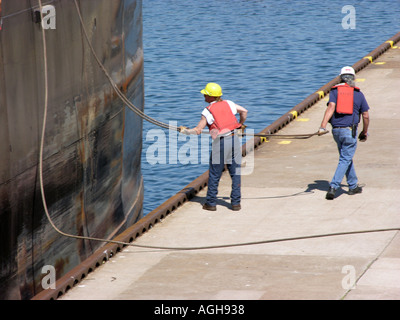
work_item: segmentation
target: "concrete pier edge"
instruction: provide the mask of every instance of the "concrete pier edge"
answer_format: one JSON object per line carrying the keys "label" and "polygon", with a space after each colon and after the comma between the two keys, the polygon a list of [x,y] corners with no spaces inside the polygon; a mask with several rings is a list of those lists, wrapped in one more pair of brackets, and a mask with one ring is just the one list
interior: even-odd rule
{"label": "concrete pier edge", "polygon": [[[206,171],[196,179],[190,183],[175,195],[166,201],[139,221],[114,238],[113,240],[129,243],[134,241],[145,233],[162,220],[171,214],[205,188],[207,187],[208,171]],[[57,281],[56,285],[56,289],[44,290],[36,295],[32,300],[50,300],[59,298],[88,276],[87,275],[106,262],[124,248],[124,245],[108,243],[98,250],[81,264]],[[287,126],[301,114],[329,94],[331,87],[335,85],[339,82],[339,77],[336,77],[310,95],[297,105],[282,116],[269,126],[262,130],[260,133],[275,133],[281,130]],[[400,41],[400,32],[383,43],[353,65],[353,67],[357,73],[369,65],[384,53]],[[263,143],[261,138],[255,137],[243,146],[242,152],[245,157],[247,152],[253,152]]]}

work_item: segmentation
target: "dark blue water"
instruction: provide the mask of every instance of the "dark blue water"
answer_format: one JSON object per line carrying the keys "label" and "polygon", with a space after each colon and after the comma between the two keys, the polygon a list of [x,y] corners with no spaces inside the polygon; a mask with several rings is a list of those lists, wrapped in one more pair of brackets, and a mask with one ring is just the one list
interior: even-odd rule
{"label": "dark blue water", "polygon": [[[337,76],[342,66],[352,65],[378,46],[400,31],[400,0],[363,1],[333,0],[328,1],[304,0],[289,1],[257,0],[219,0],[215,1],[177,0],[143,0],[145,91],[145,113],[163,122],[176,121],[178,125],[197,126],[202,110],[206,105],[199,91],[209,82],[217,82],[222,86],[224,98],[232,100],[248,109],[249,113],[246,124],[257,132],[266,127],[323,85]],[[169,161],[170,144],[168,132],[155,130],[154,125],[145,122],[142,159],[142,170],[145,186],[144,215],[150,212],[208,169],[208,164],[202,163],[199,149],[197,163],[182,163],[185,161]],[[352,5],[355,10],[355,29],[344,29],[341,22],[350,12],[341,13],[344,5]],[[180,150],[189,138],[183,137],[176,148]],[[166,147],[153,152],[157,143]],[[163,163],[151,164],[155,157]],[[168,141],[163,141],[162,133]]]}

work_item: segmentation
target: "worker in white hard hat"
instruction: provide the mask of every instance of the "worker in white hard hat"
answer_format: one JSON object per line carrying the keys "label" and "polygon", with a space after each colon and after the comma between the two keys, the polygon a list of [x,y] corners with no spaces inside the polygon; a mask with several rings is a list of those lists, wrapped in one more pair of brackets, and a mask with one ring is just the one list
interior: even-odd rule
{"label": "worker in white hard hat", "polygon": [[[208,83],[206,87],[200,92],[204,95],[205,100],[209,105],[203,110],[200,122],[195,128],[191,129],[184,127],[180,127],[180,132],[187,135],[194,134],[199,135],[207,125],[213,140],[212,149],[212,153],[210,158],[208,188],[206,201],[203,206],[203,210],[215,211],[217,202],[218,185],[225,165],[227,165],[232,181],[231,204],[233,210],[238,212],[241,208],[241,178],[240,174],[241,158],[241,147],[239,139],[235,134],[237,129],[241,128],[246,120],[248,111],[243,107],[229,100],[222,100],[222,88],[216,83]],[[235,114],[239,114],[240,120],[238,121]]]}
{"label": "worker in white hard hat", "polygon": [[349,189],[348,194],[351,195],[357,194],[362,192],[362,187],[358,185],[358,179],[355,170],[353,159],[357,146],[357,135],[358,125],[362,117],[363,123],[363,128],[358,138],[361,142],[365,142],[368,136],[369,118],[369,107],[364,95],[359,88],[355,87],[355,72],[352,67],[346,66],[341,69],[340,78],[340,83],[332,88],[329,97],[328,107],[324,115],[320,128],[320,133],[325,133],[328,122],[332,125],[332,133],[339,151],[339,162],[328,191],[326,195],[326,200],[334,200],[336,192],[345,176],[348,184]]}

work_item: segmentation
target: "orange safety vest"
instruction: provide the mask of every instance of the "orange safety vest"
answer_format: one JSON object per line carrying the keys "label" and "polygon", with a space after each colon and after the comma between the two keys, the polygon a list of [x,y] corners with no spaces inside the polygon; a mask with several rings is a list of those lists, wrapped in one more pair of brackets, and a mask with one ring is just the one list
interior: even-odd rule
{"label": "orange safety vest", "polygon": [[229,132],[239,128],[241,125],[237,120],[230,107],[227,101],[220,101],[212,104],[207,108],[212,115],[214,119],[214,121],[211,125],[207,124],[209,128],[210,132],[213,132],[212,137]]}
{"label": "orange safety vest", "polygon": [[337,88],[338,91],[336,107],[336,112],[342,114],[353,114],[354,100],[354,90],[359,91],[361,90],[357,87],[352,87],[350,86],[346,83],[342,84],[340,84],[336,86],[332,87],[332,89]]}

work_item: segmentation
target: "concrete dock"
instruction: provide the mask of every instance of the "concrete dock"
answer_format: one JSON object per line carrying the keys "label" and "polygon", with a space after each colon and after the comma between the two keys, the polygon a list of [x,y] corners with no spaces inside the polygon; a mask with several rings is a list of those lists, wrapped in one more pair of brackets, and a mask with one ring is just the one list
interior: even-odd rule
{"label": "concrete dock", "polygon": [[[202,210],[206,189],[202,191],[133,242],[142,245],[185,248],[232,244],[243,244],[277,239],[356,231],[400,228],[400,125],[400,47],[394,46],[357,74],[357,84],[365,95],[370,107],[371,121],[368,142],[360,143],[354,159],[360,185],[364,185],[363,194],[349,195],[345,180],[334,201],[326,201],[325,195],[337,165],[338,155],[331,133],[304,140],[270,139],[254,151],[254,172],[242,177],[242,211],[235,212],[230,209],[230,177],[225,173],[220,184],[217,211],[211,212]],[[126,247],[62,296],[59,300],[132,300],[229,300],[324,299],[328,300],[349,299],[387,299],[400,300],[400,231],[380,231],[258,244],[199,250],[166,250]],[[279,134],[311,133],[317,131],[326,108],[326,96],[281,130]]]}

